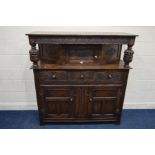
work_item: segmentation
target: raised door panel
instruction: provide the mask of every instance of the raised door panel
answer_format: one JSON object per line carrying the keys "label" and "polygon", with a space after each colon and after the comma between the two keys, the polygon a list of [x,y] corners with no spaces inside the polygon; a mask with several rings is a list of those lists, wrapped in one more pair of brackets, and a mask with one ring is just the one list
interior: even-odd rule
{"label": "raised door panel", "polygon": [[46,86],[42,87],[42,89],[44,98],[43,105],[44,109],[45,117],[49,117],[55,119],[61,119],[68,118],[72,118],[74,114],[75,104],[77,99],[75,89],[73,87],[65,86],[64,87],[60,86]]}
{"label": "raised door panel", "polygon": [[120,106],[121,89],[120,87],[104,86],[99,86],[95,87],[91,87],[89,95],[89,102],[88,109],[89,117],[94,118],[103,118],[103,119],[107,117],[111,117],[111,118],[115,117],[118,110]]}

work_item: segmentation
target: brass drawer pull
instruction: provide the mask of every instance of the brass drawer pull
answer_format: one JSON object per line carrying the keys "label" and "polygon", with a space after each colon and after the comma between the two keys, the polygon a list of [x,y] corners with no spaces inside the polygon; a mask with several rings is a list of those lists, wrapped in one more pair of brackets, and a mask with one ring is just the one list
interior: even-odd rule
{"label": "brass drawer pull", "polygon": [[107,79],[112,79],[112,75],[110,74],[109,73],[107,77],[109,78]]}
{"label": "brass drawer pull", "polygon": [[80,64],[83,64],[85,62],[82,60],[80,60]]}
{"label": "brass drawer pull", "polygon": [[96,59],[98,59],[98,56],[96,55],[93,57]]}
{"label": "brass drawer pull", "polygon": [[89,101],[92,102],[94,100],[91,98],[89,98]]}
{"label": "brass drawer pull", "polygon": [[84,79],[84,75],[82,73],[80,76],[81,79]]}
{"label": "brass drawer pull", "polygon": [[56,79],[56,75],[54,73],[52,76],[53,79]]}

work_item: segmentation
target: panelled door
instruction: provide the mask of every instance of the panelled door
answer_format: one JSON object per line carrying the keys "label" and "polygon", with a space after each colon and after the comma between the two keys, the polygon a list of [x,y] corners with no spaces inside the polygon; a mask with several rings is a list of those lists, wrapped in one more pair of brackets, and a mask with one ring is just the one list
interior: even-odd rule
{"label": "panelled door", "polygon": [[76,119],[81,118],[79,119],[100,118],[105,118],[106,116],[111,117],[109,116],[115,117],[116,111],[118,108],[119,110],[120,103],[121,89],[120,87],[104,86],[98,85],[100,86],[66,86],[55,86],[49,85],[51,86],[45,86],[41,88],[41,93],[43,97],[41,97],[42,101],[42,107],[44,110],[45,117],[49,117],[55,119],[62,119],[66,118],[71,119]]}
{"label": "panelled door", "polygon": [[47,116],[60,119],[63,118],[72,118],[74,115],[75,104],[77,101],[77,96],[76,89],[73,88],[75,87],[69,86],[44,86],[46,87],[42,87],[43,99],[43,107],[45,116]]}
{"label": "panelled door", "polygon": [[88,109],[88,113],[91,119],[92,118],[100,118],[111,117],[115,117],[115,115],[120,106],[121,98],[120,99],[121,95],[121,89],[120,87],[102,86],[93,86],[95,87],[90,87],[89,92],[89,100]]}

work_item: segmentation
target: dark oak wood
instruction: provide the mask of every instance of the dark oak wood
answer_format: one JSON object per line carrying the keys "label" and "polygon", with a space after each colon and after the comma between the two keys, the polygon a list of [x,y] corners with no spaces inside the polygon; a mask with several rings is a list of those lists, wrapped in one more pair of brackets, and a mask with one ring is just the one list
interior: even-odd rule
{"label": "dark oak wood", "polygon": [[[124,33],[110,33],[88,32],[87,33],[81,32],[34,32],[28,34],[30,46],[31,46],[30,52],[30,59],[33,63],[33,67],[35,83],[40,123],[41,124],[48,122],[114,122],[118,124],[120,123],[121,115],[129,71],[131,67],[128,65],[132,60],[134,51],[132,50],[135,40],[136,35]],[[127,45],[127,48],[124,53],[123,62],[120,58],[123,43]]]}

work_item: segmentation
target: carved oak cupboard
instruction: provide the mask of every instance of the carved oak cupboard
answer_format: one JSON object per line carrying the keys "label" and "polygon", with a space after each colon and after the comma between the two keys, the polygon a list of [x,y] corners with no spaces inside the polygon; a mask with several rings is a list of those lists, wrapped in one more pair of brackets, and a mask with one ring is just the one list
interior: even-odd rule
{"label": "carved oak cupboard", "polygon": [[[114,122],[119,124],[121,116],[129,70],[130,69],[129,64],[132,61],[133,53],[132,47],[135,41],[136,35],[125,33],[113,33],[91,32],[33,32],[28,34],[29,42],[31,46],[30,52],[30,59],[33,63],[32,68],[34,72],[35,85],[36,89],[38,109],[39,112],[40,124],[48,122]],[[124,53],[123,60],[121,60],[121,51],[124,44],[128,46]]]}

